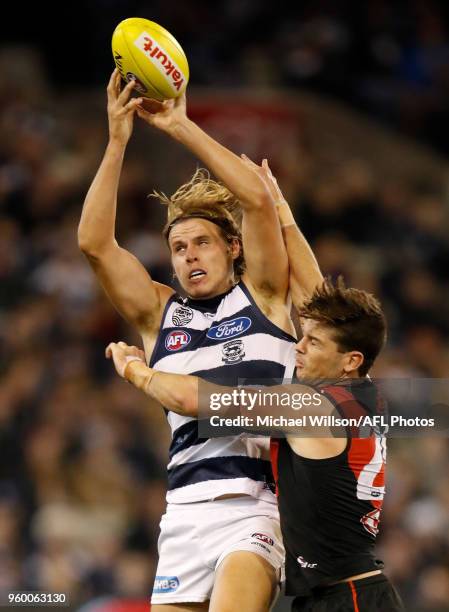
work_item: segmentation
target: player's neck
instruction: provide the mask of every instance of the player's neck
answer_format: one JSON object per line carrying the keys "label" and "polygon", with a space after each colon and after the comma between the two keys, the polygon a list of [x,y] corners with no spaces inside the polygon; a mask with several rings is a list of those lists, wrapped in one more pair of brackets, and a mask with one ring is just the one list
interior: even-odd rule
{"label": "player's neck", "polygon": [[187,305],[193,306],[197,306],[201,308],[212,308],[218,305],[223,298],[234,289],[235,284],[233,284],[225,290],[219,292],[204,296],[199,297],[187,296],[185,301]]}
{"label": "player's neck", "polygon": [[213,301],[219,300],[227,294],[235,287],[236,283],[233,280],[228,283],[222,286],[217,290],[203,296],[194,296],[188,295],[186,299],[190,302],[201,302],[203,303],[209,300],[215,300]]}

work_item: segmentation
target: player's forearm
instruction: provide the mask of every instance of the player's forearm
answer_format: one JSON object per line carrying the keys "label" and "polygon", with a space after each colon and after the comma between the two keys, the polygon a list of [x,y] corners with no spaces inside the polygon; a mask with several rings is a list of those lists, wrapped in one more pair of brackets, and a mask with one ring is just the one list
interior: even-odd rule
{"label": "player's forearm", "polygon": [[297,225],[288,204],[285,202],[277,206],[278,217],[281,225],[288,256],[290,271],[290,289],[295,307],[300,308],[303,302],[307,297],[311,296],[316,287],[324,281],[316,258],[309,244]]}
{"label": "player's forearm", "polygon": [[113,243],[115,234],[115,227],[117,200],[117,193],[126,145],[110,140],[100,166],[86,196],[78,230],[78,243],[81,250],[89,254]]}
{"label": "player's forearm", "polygon": [[284,228],[283,233],[288,255],[290,270],[290,287],[294,306],[299,309],[305,300],[312,296],[315,289],[322,284],[323,278],[317,261],[313,252],[299,228],[295,225]]}
{"label": "player's forearm", "polygon": [[191,376],[181,375],[159,372],[150,368],[145,364],[139,361],[131,361],[127,366],[125,370],[125,378],[136,387],[157,401],[165,408],[184,416],[189,416],[196,417],[198,413],[198,378]]}
{"label": "player's forearm", "polygon": [[241,203],[243,209],[258,207],[265,205],[270,199],[270,195],[261,178],[249,168],[245,164],[239,157],[216,141],[193,122],[187,119],[177,125],[172,134],[174,138],[183,144],[207,166],[218,179],[222,181]]}

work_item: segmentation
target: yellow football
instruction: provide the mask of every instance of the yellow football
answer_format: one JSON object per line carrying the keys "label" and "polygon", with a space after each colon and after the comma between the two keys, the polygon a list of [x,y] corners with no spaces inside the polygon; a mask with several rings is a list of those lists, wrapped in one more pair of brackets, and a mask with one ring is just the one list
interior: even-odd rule
{"label": "yellow football", "polygon": [[115,63],[123,79],[128,82],[134,78],[136,82],[135,90],[139,95],[160,100],[179,97],[184,91],[189,79],[189,68],[186,56],[181,46],[176,40],[166,29],[154,22],[141,18],[128,18],[119,23],[114,31],[112,38],[112,50]]}

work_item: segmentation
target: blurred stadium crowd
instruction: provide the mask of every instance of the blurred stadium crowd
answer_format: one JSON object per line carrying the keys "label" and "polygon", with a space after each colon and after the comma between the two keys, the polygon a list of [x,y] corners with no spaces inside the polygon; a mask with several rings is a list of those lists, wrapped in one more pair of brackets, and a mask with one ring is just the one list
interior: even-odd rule
{"label": "blurred stadium crowd", "polygon": [[[103,351],[110,340],[138,341],[104,298],[76,245],[76,230],[84,196],[100,160],[107,136],[104,93],[91,87],[107,80],[112,63],[107,54],[91,65],[84,90],[75,71],[71,89],[61,73],[61,93],[55,74],[58,58],[48,59],[49,48],[0,48],[0,250],[0,593],[26,588],[69,593],[74,603],[113,593],[128,597],[146,597],[154,574],[159,519],[164,510],[165,470],[168,435],[164,414],[116,376]],[[445,5],[434,2],[306,2],[284,11],[267,3],[230,1],[218,3],[223,10],[218,28],[215,3],[144,3],[90,3],[89,16],[104,14],[96,36],[109,38],[115,23],[132,14],[153,18],[173,31],[186,49],[195,85],[252,88],[253,105],[258,104],[255,86],[274,87],[291,110],[293,92],[300,87],[343,100],[446,154],[448,149],[449,48]],[[323,154],[298,100],[298,138],[290,139],[288,156],[281,141],[270,144],[274,159],[273,168],[325,273],[344,274],[348,284],[372,291],[381,298],[389,320],[389,342],[373,374],[393,378],[445,378],[449,370],[449,212],[447,174],[395,174],[396,159],[387,160],[392,170],[387,178],[376,165],[350,155],[343,139]],[[438,612],[449,609],[449,446],[447,438],[390,439],[387,495],[378,550],[409,611]],[[192,175],[196,162],[167,140],[137,124],[119,188],[118,240],[139,257],[158,281],[172,283],[169,254],[159,234],[165,217],[161,206],[146,197],[155,187],[170,192]],[[248,126],[236,112],[231,125],[217,130],[232,146]],[[191,114],[204,122],[204,94],[191,93]],[[260,159],[267,151],[242,149]],[[282,97],[279,87],[290,87]]]}

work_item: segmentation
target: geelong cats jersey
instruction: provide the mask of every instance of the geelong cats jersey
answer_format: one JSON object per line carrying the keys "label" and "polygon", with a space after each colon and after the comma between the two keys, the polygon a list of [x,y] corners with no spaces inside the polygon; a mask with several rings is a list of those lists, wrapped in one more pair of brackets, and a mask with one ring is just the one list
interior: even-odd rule
{"label": "geelong cats jersey", "polygon": [[[279,328],[264,315],[254,301],[244,283],[241,281],[226,293],[207,300],[184,299],[175,294],[168,301],[164,313],[161,327],[149,366],[160,371],[195,375],[218,384],[237,386],[242,377],[263,385],[270,379],[293,378],[295,363],[295,338]],[[210,499],[226,494],[246,494],[276,502],[271,488],[273,481],[269,452],[269,440],[238,436],[211,438],[199,438],[196,419],[168,412],[167,416],[172,432],[172,441],[169,452],[167,502],[184,503]]]}

